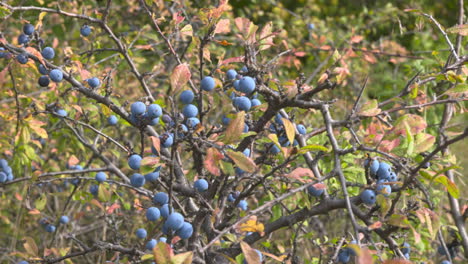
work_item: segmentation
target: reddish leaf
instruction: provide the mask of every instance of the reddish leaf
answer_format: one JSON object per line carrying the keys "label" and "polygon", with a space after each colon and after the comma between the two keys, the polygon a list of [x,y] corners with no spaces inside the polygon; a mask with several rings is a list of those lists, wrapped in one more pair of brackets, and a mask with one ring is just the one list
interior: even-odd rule
{"label": "reddish leaf", "polygon": [[221,19],[217,24],[214,32],[215,34],[224,33],[229,33],[231,30],[230,20],[228,19]]}
{"label": "reddish leaf", "polygon": [[161,149],[160,148],[160,141],[159,137],[157,137],[151,136],[150,138],[152,142],[152,146],[155,148],[158,153],[160,153]]}
{"label": "reddish leaf", "polygon": [[44,64],[44,61],[42,56],[40,52],[36,49],[32,47],[26,47],[25,50],[29,53],[37,57],[42,64]]}
{"label": "reddish leaf", "polygon": [[176,92],[181,89],[190,79],[191,75],[188,64],[184,62],[184,64],[177,65],[173,71],[170,79],[172,88],[174,89],[174,93],[178,93]]}
{"label": "reddish leaf", "polygon": [[220,176],[221,174],[221,170],[220,170],[218,162],[224,158],[224,155],[221,153],[215,148],[208,148],[206,152],[207,152],[206,157],[204,163],[205,168],[212,174],[216,176]]}
{"label": "reddish leaf", "polygon": [[71,166],[77,165],[79,162],[78,158],[76,156],[72,155],[69,159],[68,161],[68,165]]}
{"label": "reddish leaf", "polygon": [[120,208],[120,205],[117,203],[115,203],[113,204],[107,208],[107,214],[113,214],[113,213],[115,210]]}
{"label": "reddish leaf", "polygon": [[[286,176],[286,177],[296,179],[302,182],[310,182],[310,178],[315,178],[315,177],[312,171],[308,168],[297,168],[295,169],[287,175]],[[308,179],[309,180],[304,180],[303,177],[307,177]]]}
{"label": "reddish leaf", "polygon": [[244,56],[239,56],[241,57],[234,57],[226,59],[221,62],[221,65],[233,63],[238,62],[243,62],[244,60]]}

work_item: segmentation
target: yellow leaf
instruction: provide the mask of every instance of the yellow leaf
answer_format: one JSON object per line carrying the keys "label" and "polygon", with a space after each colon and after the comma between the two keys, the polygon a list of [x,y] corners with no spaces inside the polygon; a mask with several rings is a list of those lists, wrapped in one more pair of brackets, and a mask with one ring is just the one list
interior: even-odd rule
{"label": "yellow leaf", "polygon": [[254,232],[263,233],[264,231],[264,225],[260,222],[257,221],[257,217],[256,216],[252,216],[251,218],[244,223],[240,224],[239,229],[242,232]]}
{"label": "yellow leaf", "polygon": [[253,173],[256,169],[256,165],[252,159],[248,157],[246,157],[243,153],[230,150],[228,150],[226,154],[230,157],[239,168],[250,173]]}
{"label": "yellow leaf", "polygon": [[284,125],[287,137],[291,145],[292,144],[293,144],[295,136],[295,130],[294,126],[290,120],[285,118],[282,118],[283,124]]}

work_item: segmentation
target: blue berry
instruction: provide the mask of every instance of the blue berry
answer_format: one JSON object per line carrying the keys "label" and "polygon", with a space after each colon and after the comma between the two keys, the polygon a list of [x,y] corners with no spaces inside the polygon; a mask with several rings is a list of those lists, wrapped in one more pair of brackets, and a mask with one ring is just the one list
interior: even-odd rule
{"label": "blue berry", "polygon": [[131,185],[138,188],[143,186],[145,183],[145,177],[143,175],[136,173],[131,176],[130,181]]}
{"label": "blue berry", "polygon": [[151,221],[155,221],[159,219],[160,217],[160,212],[158,208],[154,207],[151,207],[147,209],[146,216],[147,220]]}
{"label": "blue berry", "polygon": [[6,51],[5,50],[3,47],[0,47],[0,58],[6,58],[9,53]]}
{"label": "blue berry", "polygon": [[166,148],[168,148],[172,146],[174,140],[172,135],[167,133],[163,133],[165,134],[161,135],[160,139],[161,141],[161,145]]}
{"label": "blue berry", "polygon": [[131,106],[131,113],[135,116],[139,116],[146,112],[146,105],[142,102],[141,102],[137,101],[139,102],[134,102]]}
{"label": "blue berry", "polygon": [[258,99],[252,99],[251,102],[251,106],[254,107],[261,105],[261,101]]}
{"label": "blue berry", "polygon": [[281,149],[275,144],[271,143],[271,148],[270,146],[269,153],[270,153],[274,155],[279,154],[277,153],[281,152]]}
{"label": "blue berry", "polygon": [[163,205],[168,203],[169,199],[168,195],[167,194],[163,192],[158,192],[160,193],[155,194],[153,198],[153,202],[158,205]]}
{"label": "blue berry", "polygon": [[315,185],[312,185],[307,188],[309,194],[313,196],[319,196],[323,194],[324,193],[324,189],[318,189],[313,186]]}
{"label": "blue berry", "polygon": [[107,120],[108,124],[114,126],[112,125],[116,125],[118,121],[118,118],[114,115],[112,115],[108,117]]}
{"label": "blue berry", "polygon": [[201,89],[205,91],[210,91],[214,89],[215,85],[215,81],[212,77],[208,76],[205,76],[201,81]]}
{"label": "blue berry", "polygon": [[94,77],[87,79],[87,81],[88,85],[92,88],[95,88],[99,86],[100,85],[100,81],[99,78],[95,77]]}
{"label": "blue berry", "polygon": [[128,162],[129,167],[134,170],[138,170],[140,168],[141,164],[142,157],[141,156],[137,154],[134,154],[129,157]]}
{"label": "blue berry", "polygon": [[387,197],[391,194],[391,190],[392,190],[390,185],[386,184],[379,184],[376,189],[378,193],[382,194],[386,197]]}
{"label": "blue berry", "polygon": [[360,197],[363,203],[370,206],[374,204],[375,204],[376,200],[376,196],[374,191],[369,189],[365,189],[360,195]]}
{"label": "blue berry", "polygon": [[306,133],[306,129],[304,125],[300,124],[299,123],[296,127],[299,134],[305,135]]}
{"label": "blue berry", "polygon": [[240,200],[237,206],[239,208],[244,211],[247,211],[248,209],[248,204],[246,200]]}
{"label": "blue berry", "polygon": [[172,230],[177,230],[181,228],[184,223],[184,217],[179,213],[175,212],[170,214],[166,221],[167,227],[171,229]]}
{"label": "blue berry", "polygon": [[192,128],[192,129],[196,127],[200,122],[200,120],[199,119],[195,117],[191,117],[186,120],[186,124],[188,128]]}
{"label": "blue berry", "polygon": [[0,172],[0,183],[3,183],[7,181],[7,177],[8,178],[6,173],[2,172]]}
{"label": "blue berry", "polygon": [[18,262],[18,264],[29,264],[29,262],[23,260],[23,261]]}
{"label": "blue berry", "polygon": [[85,37],[90,35],[91,33],[91,28],[87,25],[83,25],[80,29],[80,33],[82,36],[86,36]]}
{"label": "blue berry", "polygon": [[256,86],[255,81],[254,79],[248,76],[244,76],[246,77],[241,78],[239,84],[239,90],[244,93],[247,94],[248,94],[252,93],[255,89]]}
{"label": "blue berry", "polygon": [[54,225],[50,224],[48,224],[45,228],[46,232],[52,233],[55,232],[56,228]]}
{"label": "blue berry", "polygon": [[49,77],[45,75],[44,75],[40,77],[38,81],[38,84],[42,87],[47,87],[50,83]]}
{"label": "blue berry", "polygon": [[246,111],[250,110],[251,106],[251,102],[249,98],[244,96],[239,96],[241,97],[236,97],[234,100],[234,106],[238,108],[239,110]]}
{"label": "blue berry", "polygon": [[39,64],[39,65],[38,69],[40,73],[44,75],[48,75],[49,73],[49,72],[46,67],[42,64]]}
{"label": "blue berry", "polygon": [[30,40],[28,36],[24,34],[20,34],[18,37],[18,43],[21,44],[27,44]]}
{"label": "blue berry", "polygon": [[228,80],[234,80],[236,78],[237,74],[237,72],[233,69],[231,69],[226,72],[226,76]]}
{"label": "blue berry", "polygon": [[161,217],[166,218],[168,217],[170,212],[169,211],[169,206],[167,203],[165,204],[159,208],[161,216]]}
{"label": "blue berry", "polygon": [[411,247],[409,243],[405,242],[401,245],[401,252],[404,254],[409,254],[411,251]]}
{"label": "blue berry", "polygon": [[156,182],[159,177],[159,171],[155,171],[150,173],[149,173],[145,175],[145,177],[146,181],[151,182]]}
{"label": "blue berry", "polygon": [[[240,85],[239,87],[240,81],[241,80],[235,80],[233,83],[233,85],[235,89],[235,90],[240,91]],[[233,92],[230,97],[232,100],[233,98],[233,94],[235,97],[235,95]]]}
{"label": "blue berry", "polygon": [[147,250],[151,250],[156,246],[157,242],[155,239],[152,239],[146,243],[145,247]]}
{"label": "blue berry", "polygon": [[49,76],[52,81],[57,82],[61,82],[63,78],[63,74],[61,70],[57,69],[54,69],[50,71]]}
{"label": "blue berry", "polygon": [[376,177],[378,170],[379,172],[380,163],[377,159],[373,159],[370,164],[369,171],[371,175],[372,176]]}
{"label": "blue berry", "polygon": [[315,29],[315,25],[312,23],[308,23],[307,26],[308,30],[312,30]]}
{"label": "blue berry", "polygon": [[198,109],[195,105],[191,104],[187,104],[189,105],[184,106],[183,111],[183,113],[186,119],[187,118],[196,117],[198,114]]}
{"label": "blue berry", "polygon": [[100,183],[105,182],[107,178],[107,175],[103,172],[98,172],[95,176],[95,180]]}
{"label": "blue berry", "polygon": [[69,217],[67,216],[61,216],[59,220],[59,221],[61,224],[65,224],[69,223]]}
{"label": "blue berry", "polygon": [[16,59],[19,63],[24,64],[26,64],[28,61],[28,55],[26,54],[18,54],[16,57]]}
{"label": "blue berry", "polygon": [[49,60],[53,59],[55,56],[55,52],[53,48],[49,47],[45,47],[42,51],[41,53],[43,58]]}
{"label": "blue berry", "polygon": [[97,196],[98,194],[99,186],[97,185],[93,185],[95,184],[91,185],[89,188],[89,191],[92,195]]}
{"label": "blue berry", "polygon": [[194,188],[199,192],[203,192],[207,190],[209,186],[208,182],[204,179],[198,179],[194,184]]}
{"label": "blue berry", "polygon": [[351,256],[348,250],[347,249],[346,247],[345,249],[341,249],[338,255],[338,262],[343,263],[348,263],[350,261],[351,257]]}
{"label": "blue berry", "polygon": [[136,235],[137,237],[141,239],[144,239],[147,235],[147,231],[143,228],[139,228],[138,230],[137,228]]}
{"label": "blue berry", "polygon": [[23,27],[23,30],[24,34],[28,35],[32,35],[34,33],[35,29],[35,27],[31,24],[27,23],[29,24],[25,24]]}
{"label": "blue berry", "polygon": [[149,117],[153,119],[153,118],[157,118],[161,116],[162,116],[162,108],[157,104],[152,104],[148,106],[147,111]]}
{"label": "blue berry", "polygon": [[55,112],[58,116],[62,117],[66,117],[67,116],[67,112],[63,109],[59,109]]}
{"label": "blue berry", "polygon": [[182,104],[191,104],[194,99],[194,94],[192,90],[185,90],[180,94],[179,99]]}
{"label": "blue berry", "polygon": [[237,199],[235,198],[234,198],[233,194],[229,194],[227,198],[227,201],[229,202],[233,202]]}
{"label": "blue berry", "polygon": [[184,222],[182,226],[177,230],[176,234],[182,239],[187,239],[191,237],[193,233],[193,227],[190,223],[186,222]]}

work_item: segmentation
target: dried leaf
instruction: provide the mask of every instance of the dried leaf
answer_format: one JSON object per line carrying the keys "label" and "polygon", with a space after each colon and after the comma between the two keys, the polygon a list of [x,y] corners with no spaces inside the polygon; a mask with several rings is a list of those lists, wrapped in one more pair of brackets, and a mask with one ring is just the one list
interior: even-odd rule
{"label": "dried leaf", "polygon": [[255,250],[250,247],[250,245],[243,241],[240,242],[240,243],[242,251],[244,255],[247,262],[247,263],[252,264],[261,264],[260,259],[260,257]]}
{"label": "dried leaf", "polygon": [[33,238],[29,237],[24,237],[23,240],[24,240],[23,247],[25,248],[26,252],[32,256],[38,256],[38,248]]}

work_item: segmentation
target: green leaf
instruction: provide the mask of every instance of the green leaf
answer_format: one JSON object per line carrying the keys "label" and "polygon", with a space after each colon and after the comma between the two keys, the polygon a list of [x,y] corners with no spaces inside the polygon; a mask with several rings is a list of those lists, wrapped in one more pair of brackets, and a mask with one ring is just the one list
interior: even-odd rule
{"label": "green leaf", "polygon": [[45,194],[41,194],[41,196],[37,199],[35,200],[34,205],[35,203],[35,208],[39,210],[40,211],[42,211],[44,209],[47,202],[47,198]]}
{"label": "green leaf", "polygon": [[455,183],[449,179],[449,178],[444,175],[440,175],[436,177],[434,181],[440,183],[446,187],[447,189],[447,190],[451,196],[457,199],[459,198],[460,194],[459,190]]}
{"label": "green leaf", "polygon": [[408,220],[406,217],[406,216],[398,214],[392,214],[388,220],[388,224],[395,226],[401,227],[404,228],[409,228],[410,225]]}
{"label": "green leaf", "polygon": [[452,88],[446,91],[444,94],[452,94],[468,92],[468,84],[464,83],[463,84],[459,84]]}
{"label": "green leaf", "polygon": [[105,202],[109,201],[111,197],[111,193],[108,188],[107,184],[100,184],[98,190],[98,196],[99,200]]}
{"label": "green leaf", "polygon": [[1,6],[0,7],[0,18],[4,18],[12,13],[11,12],[11,11],[5,7]]}
{"label": "green leaf", "polygon": [[299,153],[302,154],[309,151],[320,151],[329,152],[329,149],[321,145],[313,144],[309,144],[299,149]]}
{"label": "green leaf", "polygon": [[403,124],[405,125],[406,135],[406,139],[408,144],[406,154],[409,156],[411,156],[413,152],[414,148],[414,140],[412,135],[411,132],[410,128],[406,122]]}

